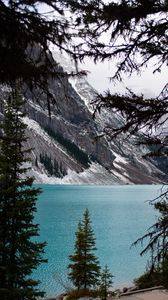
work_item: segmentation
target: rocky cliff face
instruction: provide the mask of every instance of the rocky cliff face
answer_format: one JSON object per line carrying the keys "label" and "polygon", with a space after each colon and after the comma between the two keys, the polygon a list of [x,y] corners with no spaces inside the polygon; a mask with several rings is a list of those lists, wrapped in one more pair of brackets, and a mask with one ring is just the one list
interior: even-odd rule
{"label": "rocky cliff face", "polygon": [[[106,184],[139,183],[158,183],[166,180],[166,174],[157,166],[158,162],[142,158],[142,155],[148,152],[147,146],[137,146],[135,142],[140,136],[132,136],[126,139],[124,135],[112,141],[108,140],[106,136],[102,134],[104,126],[108,124],[121,124],[123,121],[119,115],[115,115],[105,110],[93,120],[92,115],[92,109],[90,102],[94,97],[96,92],[88,83],[85,76],[68,80],[68,78],[59,76],[57,79],[51,79],[48,81],[49,89],[55,100],[51,106],[51,116],[49,116],[47,105],[46,96],[41,94],[39,89],[34,89],[33,93],[37,97],[33,97],[31,91],[26,91],[26,95],[29,99],[26,104],[25,108],[28,116],[23,121],[28,125],[27,134],[29,138],[27,147],[33,147],[32,154],[32,167],[31,172],[35,177],[37,183],[79,183]],[[55,54],[55,58],[62,66],[56,66],[61,73],[63,67],[65,71],[71,71],[72,67],[64,58]]]}

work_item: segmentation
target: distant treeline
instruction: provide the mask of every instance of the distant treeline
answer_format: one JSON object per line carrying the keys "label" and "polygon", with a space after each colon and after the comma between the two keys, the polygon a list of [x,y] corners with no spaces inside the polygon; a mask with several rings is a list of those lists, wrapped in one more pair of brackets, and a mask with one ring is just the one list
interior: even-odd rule
{"label": "distant treeline", "polygon": [[73,157],[81,164],[86,168],[88,168],[91,162],[91,161],[87,153],[81,149],[73,142],[72,142],[64,137],[59,133],[54,131],[48,126],[43,129],[47,132],[47,133],[65,148],[66,148],[67,152]]}
{"label": "distant treeline", "polygon": [[48,171],[49,175],[53,176],[54,175],[56,177],[61,178],[67,174],[67,173],[61,162],[58,163],[56,160],[57,159],[52,160],[50,155],[49,157],[46,153],[42,154],[40,152],[40,163],[42,163],[47,171]]}

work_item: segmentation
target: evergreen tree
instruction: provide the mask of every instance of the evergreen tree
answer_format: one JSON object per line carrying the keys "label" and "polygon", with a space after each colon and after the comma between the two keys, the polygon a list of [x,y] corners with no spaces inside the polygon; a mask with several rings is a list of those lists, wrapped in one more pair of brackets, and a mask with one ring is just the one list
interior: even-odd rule
{"label": "evergreen tree", "polygon": [[31,273],[43,261],[42,254],[44,250],[44,243],[39,243],[35,241],[35,237],[39,235],[38,225],[34,224],[34,214],[36,210],[36,201],[40,190],[36,188],[32,187],[33,179],[25,175],[27,170],[26,164],[29,161],[27,157],[30,150],[23,150],[23,145],[26,141],[25,132],[26,127],[23,123],[22,118],[24,115],[20,110],[23,104],[20,94],[15,88],[11,94],[6,105],[4,113],[4,120],[2,124],[3,139],[0,146],[1,150],[0,155],[0,300],[34,300],[43,295],[37,286],[39,282],[31,278]]}
{"label": "evergreen tree", "polygon": [[79,291],[83,283],[83,251],[82,253],[83,245],[83,232],[81,222],[80,223],[79,221],[77,230],[75,234],[76,238],[75,245],[75,251],[74,255],[69,256],[69,260],[70,259],[72,263],[67,266],[70,268],[71,268],[71,272],[68,274],[75,287],[77,287]]}
{"label": "evergreen tree", "polygon": [[106,266],[102,271],[100,275],[100,283],[99,294],[102,300],[106,300],[108,296],[108,293],[109,289],[112,285],[112,277],[113,277],[109,269],[106,264]]}
{"label": "evergreen tree", "polygon": [[136,241],[135,241],[133,245],[137,245],[139,243],[143,244],[143,243],[147,241],[147,243],[141,254],[142,255],[148,252],[150,253],[150,272],[157,272],[157,274],[159,269],[160,278],[162,277],[163,284],[165,285],[165,282],[167,282],[168,274],[167,270],[168,268],[168,258],[167,260],[168,254],[168,206],[167,195],[163,194],[163,198],[164,197],[162,201],[154,202],[154,206],[158,213],[158,218],[156,223],[150,227],[147,233]]}
{"label": "evergreen tree", "polygon": [[92,287],[96,285],[98,281],[99,273],[100,269],[99,264],[97,257],[92,252],[96,250],[95,243],[95,239],[93,231],[91,227],[91,223],[89,211],[90,210],[86,209],[83,216],[83,221],[79,222],[77,232],[76,231],[75,251],[74,255],[72,255],[68,258],[73,262],[67,266],[71,269],[71,272],[69,273],[69,277],[73,283],[78,289],[82,288],[86,289]]}

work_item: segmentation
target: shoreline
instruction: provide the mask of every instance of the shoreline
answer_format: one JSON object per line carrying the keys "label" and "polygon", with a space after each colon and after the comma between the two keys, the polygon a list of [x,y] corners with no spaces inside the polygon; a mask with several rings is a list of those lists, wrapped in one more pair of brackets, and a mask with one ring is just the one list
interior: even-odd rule
{"label": "shoreline", "polygon": [[[128,291],[117,293],[115,297],[109,296],[108,300],[123,298],[123,300],[168,300],[168,290],[166,289],[162,286],[157,286],[149,288],[145,289],[135,290],[130,291],[131,287],[127,287]],[[47,298],[43,298],[46,300],[66,300],[67,298],[67,293],[62,293],[62,294],[55,296]],[[84,296],[80,298],[77,299],[85,300],[83,299],[90,300],[88,299],[96,300],[100,300],[100,297],[94,298],[86,296],[84,298]]]}

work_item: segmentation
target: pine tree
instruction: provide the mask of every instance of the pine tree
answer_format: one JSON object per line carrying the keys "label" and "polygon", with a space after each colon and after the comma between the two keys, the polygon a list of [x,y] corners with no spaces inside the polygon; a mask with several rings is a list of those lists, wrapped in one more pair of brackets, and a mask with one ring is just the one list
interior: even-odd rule
{"label": "pine tree", "polygon": [[35,300],[38,296],[42,296],[44,293],[38,290],[38,281],[31,278],[31,273],[43,261],[42,254],[44,250],[44,243],[39,243],[35,241],[35,237],[39,235],[38,225],[34,223],[34,214],[36,210],[36,201],[40,190],[36,188],[32,187],[33,179],[25,175],[27,170],[26,164],[29,160],[26,157],[31,150],[24,150],[23,145],[26,141],[25,132],[26,127],[22,120],[23,114],[20,110],[23,104],[20,93],[15,88],[11,94],[5,107],[3,123],[1,127],[3,135],[3,139],[0,146],[1,150],[0,155],[0,300]]}
{"label": "pine tree", "polygon": [[77,230],[75,234],[76,238],[75,245],[75,251],[74,255],[69,256],[69,259],[73,262],[67,266],[73,270],[69,273],[69,277],[73,283],[76,288],[77,286],[78,290],[79,290],[82,285],[83,279],[83,255],[82,251],[83,237],[83,233],[81,223],[79,221]]}
{"label": "pine tree", "polygon": [[106,300],[107,298],[109,289],[112,285],[112,277],[113,277],[109,269],[106,264],[106,266],[102,271],[100,275],[100,283],[99,294],[102,300]]}
{"label": "pine tree", "polygon": [[76,231],[75,251],[74,255],[72,255],[68,258],[73,262],[67,266],[72,270],[69,274],[69,278],[78,289],[84,288],[85,289],[92,287],[96,285],[98,281],[99,273],[100,269],[99,264],[97,257],[92,252],[96,250],[95,243],[95,239],[93,231],[91,227],[90,215],[88,209],[86,209],[83,216],[83,221],[79,222],[77,232]]}

